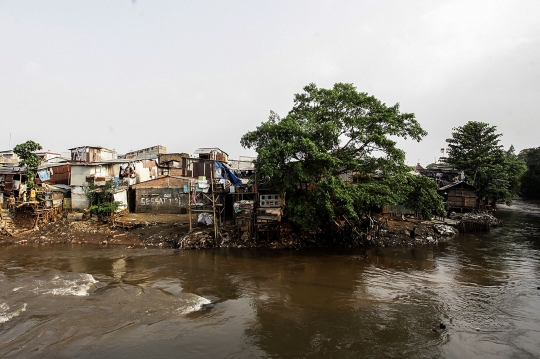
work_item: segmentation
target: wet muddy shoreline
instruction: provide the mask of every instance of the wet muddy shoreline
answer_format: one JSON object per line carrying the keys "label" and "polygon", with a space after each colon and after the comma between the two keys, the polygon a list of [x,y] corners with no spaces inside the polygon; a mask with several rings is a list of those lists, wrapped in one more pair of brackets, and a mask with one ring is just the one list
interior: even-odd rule
{"label": "wet muddy shoreline", "polygon": [[456,235],[461,222],[446,219],[427,221],[411,218],[384,216],[377,220],[382,225],[366,235],[353,228],[339,228],[331,238],[322,238],[316,233],[300,233],[292,231],[290,227],[283,225],[278,237],[253,240],[241,235],[234,226],[225,224],[220,226],[218,241],[214,240],[213,226],[203,226],[196,223],[196,219],[192,218],[192,229],[190,233],[189,215],[152,215],[128,214],[119,221],[111,223],[104,223],[96,218],[71,220],[65,217],[57,221],[40,225],[34,230],[19,236],[0,236],[0,244],[28,244],[61,243],[124,246],[129,248],[155,246],[166,248],[195,249],[226,248],[263,248],[292,249],[326,247],[348,248],[371,247],[410,247],[427,245],[436,243],[440,240],[445,240]]}

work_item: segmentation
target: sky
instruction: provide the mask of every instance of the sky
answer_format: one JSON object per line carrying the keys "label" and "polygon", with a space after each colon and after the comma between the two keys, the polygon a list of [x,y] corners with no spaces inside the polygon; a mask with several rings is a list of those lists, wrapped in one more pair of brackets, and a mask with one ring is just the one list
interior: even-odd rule
{"label": "sky", "polygon": [[419,162],[424,166],[437,160],[453,128],[474,121],[486,122],[497,127],[505,147],[512,145],[518,150],[540,146],[538,105],[540,101],[540,0],[495,0],[321,1],[317,0],[229,1],[165,1],[131,0],[99,1],[1,0],[0,8],[0,151],[31,139],[40,143],[44,149],[59,153],[78,146],[102,146],[122,153],[159,145],[167,146],[167,151],[193,153],[198,147],[219,147],[235,160],[241,155],[256,155],[253,150],[241,148],[240,137],[267,120],[271,110],[283,117],[292,109],[294,96],[310,83],[329,89],[337,82],[349,83],[389,105],[400,103],[401,112],[412,112],[428,134],[421,142],[398,141],[411,166]]}

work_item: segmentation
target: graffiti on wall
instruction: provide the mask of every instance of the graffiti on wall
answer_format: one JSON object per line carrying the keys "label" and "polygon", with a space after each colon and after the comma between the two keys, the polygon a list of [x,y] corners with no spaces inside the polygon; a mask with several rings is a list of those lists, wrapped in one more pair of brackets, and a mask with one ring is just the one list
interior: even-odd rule
{"label": "graffiti on wall", "polygon": [[169,193],[163,194],[152,194],[142,195],[140,201],[141,206],[164,205],[171,205],[180,206],[180,207],[184,205],[182,198],[178,197],[174,197]]}

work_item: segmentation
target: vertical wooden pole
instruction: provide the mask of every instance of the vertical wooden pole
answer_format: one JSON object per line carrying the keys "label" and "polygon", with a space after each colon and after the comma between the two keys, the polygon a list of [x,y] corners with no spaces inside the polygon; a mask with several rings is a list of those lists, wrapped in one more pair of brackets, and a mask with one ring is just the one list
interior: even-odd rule
{"label": "vertical wooden pole", "polygon": [[259,232],[258,229],[257,210],[259,198],[257,180],[257,172],[255,172],[255,178],[254,193],[255,191],[253,208],[254,212],[252,218],[252,235],[256,244],[257,244],[258,236]]}
{"label": "vertical wooden pole", "polygon": [[215,236],[214,239],[214,245],[217,245],[217,242],[218,230],[216,218],[216,202],[214,188],[214,177],[215,165],[215,161],[212,162],[212,163],[210,176],[211,180],[212,202],[213,210],[214,234]]}
{"label": "vertical wooden pole", "polygon": [[190,180],[188,187],[188,210],[189,220],[189,224],[190,234],[192,231],[192,213],[191,209],[192,203],[191,205],[192,187],[192,181]]}
{"label": "vertical wooden pole", "polygon": [[212,192],[212,209],[214,213],[214,245],[217,245],[217,237],[218,231],[217,231],[216,210],[216,198],[214,190],[214,177],[215,165],[215,161],[213,161],[211,167],[212,169],[210,173],[210,182],[211,184],[210,189]]}

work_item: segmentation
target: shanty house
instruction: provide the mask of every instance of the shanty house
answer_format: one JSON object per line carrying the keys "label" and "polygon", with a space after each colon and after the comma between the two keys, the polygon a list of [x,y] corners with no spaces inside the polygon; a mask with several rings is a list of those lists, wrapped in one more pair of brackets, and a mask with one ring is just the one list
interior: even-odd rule
{"label": "shanty house", "polygon": [[160,154],[158,159],[159,165],[159,171],[158,169],[159,176],[187,176],[186,165],[187,167],[187,160],[190,156],[185,153],[170,153],[168,154]]}
{"label": "shanty house", "polygon": [[70,185],[71,172],[71,168],[70,164],[66,161],[62,162],[50,163],[44,163],[39,166],[37,174],[39,178],[35,180],[37,184],[41,183],[52,184],[59,184]]}
{"label": "shanty house", "polygon": [[47,162],[52,159],[55,158],[61,158],[61,154],[59,153],[52,152],[48,151],[44,152],[35,152],[35,153],[40,159],[41,163]]}
{"label": "shanty house", "polygon": [[226,163],[228,162],[228,154],[218,148],[198,148],[195,152],[193,157],[208,160],[213,160]]}
{"label": "shanty house", "polygon": [[423,171],[419,171],[417,166],[417,171],[422,174],[433,179],[438,183],[439,187],[446,186],[454,183],[458,181],[462,181],[464,178],[464,174],[463,172],[452,167],[444,164],[431,164],[427,166],[427,169],[423,169]]}
{"label": "shanty house", "polygon": [[130,186],[130,211],[137,213],[166,213],[175,214],[186,213],[189,205],[190,196],[189,189],[190,179],[175,177],[163,177]]}
{"label": "shanty house", "polygon": [[19,160],[19,159],[16,153],[11,150],[6,150],[8,151],[0,151],[0,166],[18,166]]}
{"label": "shanty house", "polygon": [[439,188],[438,193],[445,198],[446,208],[447,211],[451,210],[463,212],[464,211],[470,211],[476,207],[477,201],[476,187],[470,185],[463,181],[459,181]]}
{"label": "shanty house", "polygon": [[70,166],[71,170],[71,174],[70,185],[72,189],[72,209],[79,209],[83,210],[89,208],[89,201],[83,188],[89,183],[104,184],[108,181],[114,181],[115,176],[117,178],[120,171],[120,166],[123,160],[115,160],[108,162],[82,163],[72,162]]}
{"label": "shanty house", "polygon": [[168,153],[165,146],[158,145],[151,147],[127,153],[122,157],[128,160],[137,160],[152,159],[156,159],[162,154]]}
{"label": "shanty house", "polygon": [[25,181],[26,183],[26,175],[24,170],[19,167],[0,167],[0,196],[8,198],[11,195],[18,197],[20,193],[24,192],[26,188]]}
{"label": "shanty house", "polygon": [[116,157],[116,151],[112,150],[103,147],[95,146],[81,146],[81,147],[70,148],[71,154],[71,160],[79,162],[92,163],[115,159]]}

